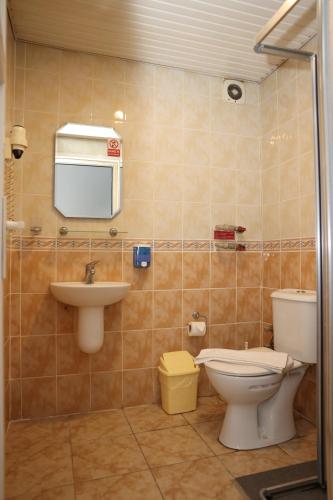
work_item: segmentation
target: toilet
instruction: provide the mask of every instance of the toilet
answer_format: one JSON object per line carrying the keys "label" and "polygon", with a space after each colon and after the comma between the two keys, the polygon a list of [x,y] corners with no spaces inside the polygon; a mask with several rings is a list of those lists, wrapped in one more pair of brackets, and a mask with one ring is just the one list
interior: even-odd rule
{"label": "toilet", "polygon": [[[214,361],[205,362],[205,368],[210,381],[217,392],[227,404],[226,412],[219,438],[220,442],[227,447],[243,450],[260,448],[277,444],[288,440],[294,437],[296,432],[293,413],[293,401],[299,385],[309,365],[317,363],[316,292],[305,290],[284,289],[272,292],[273,314],[274,350],[287,353],[294,359],[286,373],[281,374],[273,372],[264,368],[253,366]],[[254,349],[259,353],[269,349],[263,347]]]}

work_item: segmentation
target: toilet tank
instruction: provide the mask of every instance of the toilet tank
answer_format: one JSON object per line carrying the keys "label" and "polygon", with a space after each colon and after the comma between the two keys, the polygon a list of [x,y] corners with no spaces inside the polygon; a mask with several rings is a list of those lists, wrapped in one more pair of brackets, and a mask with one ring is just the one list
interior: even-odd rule
{"label": "toilet tank", "polygon": [[274,349],[281,352],[287,352],[295,359],[305,363],[317,363],[317,336],[316,313],[316,291],[289,289],[283,289],[277,290],[271,294],[273,309]]}

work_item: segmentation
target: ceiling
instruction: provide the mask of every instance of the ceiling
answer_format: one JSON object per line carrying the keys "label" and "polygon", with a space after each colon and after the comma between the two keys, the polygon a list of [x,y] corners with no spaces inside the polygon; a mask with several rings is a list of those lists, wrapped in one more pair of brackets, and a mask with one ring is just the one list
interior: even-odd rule
{"label": "ceiling", "polygon": [[[254,54],[253,49],[255,36],[281,5],[284,0],[14,0],[8,0],[9,11],[16,39],[62,48],[101,54],[183,68],[207,74],[254,81],[260,81],[273,71],[283,61],[278,58]],[[267,43],[294,48],[300,48],[316,34],[315,0],[302,0],[268,38]]]}

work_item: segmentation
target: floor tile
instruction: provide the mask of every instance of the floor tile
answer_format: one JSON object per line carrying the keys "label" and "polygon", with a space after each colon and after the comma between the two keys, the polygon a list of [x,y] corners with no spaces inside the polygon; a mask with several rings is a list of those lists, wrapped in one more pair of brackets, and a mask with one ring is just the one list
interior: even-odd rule
{"label": "floor tile", "polygon": [[298,416],[295,420],[296,429],[297,433],[297,437],[304,437],[317,432],[315,425],[303,418],[299,417]]}
{"label": "floor tile", "polygon": [[162,497],[150,471],[144,471],[142,472],[137,472],[120,476],[119,475],[102,479],[75,484],[76,492],[76,500],[149,500],[161,500]]}
{"label": "floor tile", "polygon": [[70,485],[68,486],[60,487],[49,490],[45,490],[39,493],[35,494],[29,494],[25,493],[22,495],[13,498],[12,500],[70,500],[75,500],[74,485]]}
{"label": "floor tile", "polygon": [[217,396],[211,397],[202,397],[198,398],[198,406],[196,410],[192,412],[184,413],[183,415],[186,420],[191,424],[193,424],[209,420],[216,420],[220,415],[221,419],[224,415],[226,406],[224,402]]}
{"label": "floor tile", "polygon": [[317,445],[316,434],[312,433],[304,437],[296,439],[291,440],[285,443],[280,444],[279,447],[283,450],[297,462],[299,463],[318,459],[317,458]]}
{"label": "floor tile", "polygon": [[220,456],[219,458],[231,474],[236,477],[252,474],[290,465],[295,463],[294,459],[278,447],[274,446],[256,450],[246,451],[240,451]]}
{"label": "floor tile", "polygon": [[153,473],[161,490],[165,500],[195,500],[210,499],[238,500],[246,498],[240,492],[234,483],[231,476],[219,460],[215,457],[213,457],[156,468],[153,469]]}
{"label": "floor tile", "polygon": [[225,447],[218,439],[222,424],[222,419],[217,420],[212,420],[195,424],[193,426],[200,436],[205,442],[213,452],[216,455],[220,455],[234,452],[235,450]]}
{"label": "floor tile", "polygon": [[34,454],[45,447],[47,443],[51,444],[54,443],[58,444],[62,443],[69,442],[69,428],[67,419],[53,419],[47,419],[25,422],[19,422],[11,423],[6,438],[6,443],[7,449],[12,453],[18,452],[20,451],[26,455]]}
{"label": "floor tile", "polygon": [[201,439],[195,431],[188,425],[183,427],[178,427],[135,434],[140,446],[150,466],[153,467],[182,462],[188,460],[194,460],[212,455],[211,451]]}
{"label": "floor tile", "polygon": [[147,465],[140,449],[134,437],[135,436],[129,435],[130,436],[108,437],[87,441],[79,441],[72,444],[74,477],[75,481],[82,481],[101,478],[117,474],[125,474],[147,469]]}
{"label": "floor tile", "polygon": [[182,426],[187,424],[187,423],[182,415],[168,415],[159,405],[154,404],[152,405],[147,405],[132,407],[128,407],[124,409],[125,413],[134,432],[141,432],[172,427]]}
{"label": "floor tile", "polygon": [[22,450],[7,454],[6,465],[6,492],[7,498],[41,492],[44,489],[50,489],[54,487],[66,485],[73,483],[71,452],[69,443],[51,444],[48,441],[38,444],[38,449],[32,454],[30,449],[23,452]]}
{"label": "floor tile", "polygon": [[79,441],[86,441],[100,438],[104,436],[108,437],[126,435],[132,434],[131,429],[122,411],[123,410],[111,410],[113,411],[104,412],[88,415],[74,417],[69,420],[71,441],[75,443]]}

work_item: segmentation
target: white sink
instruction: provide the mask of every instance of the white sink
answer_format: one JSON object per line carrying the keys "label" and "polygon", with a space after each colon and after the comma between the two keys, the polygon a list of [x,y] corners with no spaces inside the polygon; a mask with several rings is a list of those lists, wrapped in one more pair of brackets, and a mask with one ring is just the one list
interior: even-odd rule
{"label": "white sink", "polygon": [[78,334],[77,336],[79,348],[84,352],[89,353],[95,353],[102,347],[104,338],[104,306],[113,304],[123,299],[131,285],[126,282],[96,282],[92,284],[87,284],[80,282],[59,282],[50,284],[50,289],[55,298],[63,303],[78,307]]}
{"label": "white sink", "polygon": [[88,307],[103,306],[110,305],[123,299],[131,285],[126,282],[96,282],[93,284],[87,284],[79,282],[59,282],[50,284],[51,291],[55,298],[64,303],[74,306],[82,307],[83,306]]}

